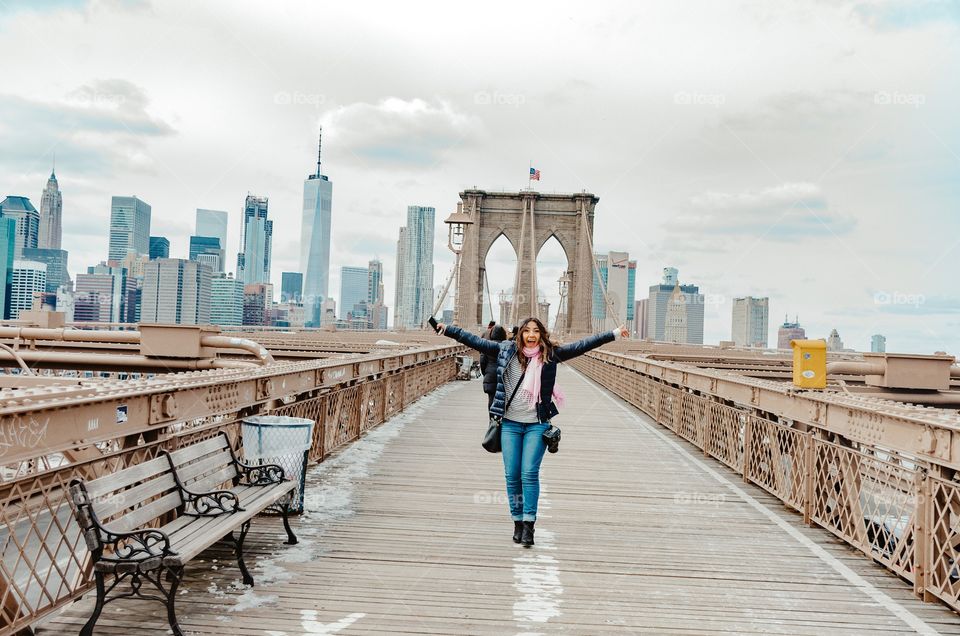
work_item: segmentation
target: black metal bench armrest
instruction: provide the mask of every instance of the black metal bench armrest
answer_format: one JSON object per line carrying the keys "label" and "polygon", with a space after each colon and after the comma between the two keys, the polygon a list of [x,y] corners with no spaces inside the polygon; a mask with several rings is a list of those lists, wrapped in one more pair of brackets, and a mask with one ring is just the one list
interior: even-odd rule
{"label": "black metal bench armrest", "polygon": [[239,475],[238,485],[255,486],[260,486],[276,484],[286,481],[284,468],[276,464],[250,465],[244,463],[237,459],[235,460]]}
{"label": "black metal bench armrest", "polygon": [[139,562],[154,558],[161,558],[177,554],[171,549],[169,537],[163,532],[157,529],[148,528],[127,532],[114,531],[94,520],[94,527],[90,529],[98,534],[100,545],[100,555],[99,560],[118,562]]}
{"label": "black metal bench armrest", "polygon": [[229,514],[243,510],[236,494],[228,490],[218,490],[200,493],[191,491],[179,484],[184,503],[184,514],[192,516],[215,516],[223,514]]}

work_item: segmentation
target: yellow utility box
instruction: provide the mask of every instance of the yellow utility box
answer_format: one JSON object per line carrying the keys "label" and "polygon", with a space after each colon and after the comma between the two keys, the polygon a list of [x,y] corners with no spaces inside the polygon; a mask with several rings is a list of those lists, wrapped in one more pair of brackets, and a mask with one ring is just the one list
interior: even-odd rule
{"label": "yellow utility box", "polygon": [[791,340],[791,346],[793,350],[793,383],[797,386],[803,388],[816,388],[821,389],[826,387],[827,376],[826,371],[826,340]]}

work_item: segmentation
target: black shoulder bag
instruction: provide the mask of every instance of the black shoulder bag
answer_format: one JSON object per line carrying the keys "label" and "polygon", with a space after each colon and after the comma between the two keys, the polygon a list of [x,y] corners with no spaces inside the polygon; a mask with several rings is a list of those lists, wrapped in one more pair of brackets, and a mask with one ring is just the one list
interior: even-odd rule
{"label": "black shoulder bag", "polygon": [[[491,415],[490,418],[488,428],[483,438],[482,445],[484,449],[491,453],[498,453],[502,451],[501,436],[501,417]],[[510,397],[506,403],[504,409],[504,414],[507,412],[512,401],[524,379],[526,369],[524,369]]]}

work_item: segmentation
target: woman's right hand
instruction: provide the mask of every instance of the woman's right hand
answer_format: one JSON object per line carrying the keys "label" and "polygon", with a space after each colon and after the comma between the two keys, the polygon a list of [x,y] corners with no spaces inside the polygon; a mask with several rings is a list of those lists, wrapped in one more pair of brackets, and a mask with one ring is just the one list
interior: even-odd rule
{"label": "woman's right hand", "polygon": [[437,326],[436,332],[439,336],[444,334],[446,325],[443,323],[438,323]]}

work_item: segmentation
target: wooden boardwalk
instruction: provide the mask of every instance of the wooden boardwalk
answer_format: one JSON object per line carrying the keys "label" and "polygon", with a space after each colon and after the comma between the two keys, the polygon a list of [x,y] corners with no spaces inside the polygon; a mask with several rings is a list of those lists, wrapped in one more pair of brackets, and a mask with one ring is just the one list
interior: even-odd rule
{"label": "wooden boardwalk", "polygon": [[[499,456],[488,455],[478,446],[485,423],[485,399],[478,381],[444,386],[310,473],[308,511],[295,526],[303,540],[296,548],[279,545],[283,534],[276,519],[258,518],[249,538],[249,564],[258,584],[253,590],[243,588],[227,548],[213,549],[191,567],[178,602],[181,625],[187,633],[275,636],[326,634],[697,634],[726,633],[841,634],[960,633],[960,618],[942,606],[917,601],[907,584],[819,529],[805,527],[799,516],[630,407],[626,407],[571,370],[563,368],[559,379],[569,401],[557,423],[564,430],[560,453],[543,459],[541,512],[534,549],[513,545]],[[106,608],[97,635],[168,634],[161,605],[121,601]],[[86,597],[39,628],[40,636],[76,634],[91,609]]]}

